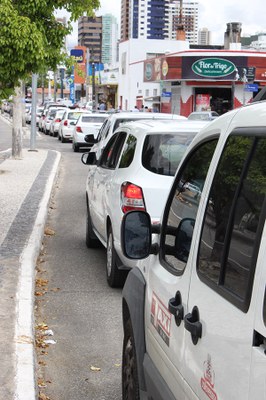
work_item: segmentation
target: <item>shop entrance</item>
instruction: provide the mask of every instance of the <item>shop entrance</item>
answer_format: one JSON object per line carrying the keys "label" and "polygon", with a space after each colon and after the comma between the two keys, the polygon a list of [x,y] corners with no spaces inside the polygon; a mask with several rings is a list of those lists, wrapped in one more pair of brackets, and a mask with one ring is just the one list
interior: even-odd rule
{"label": "shop entrance", "polygon": [[212,111],[216,111],[219,115],[223,114],[231,109],[232,109],[232,93],[231,88],[205,88],[201,87],[199,88],[195,88],[194,111],[202,111],[211,109]]}

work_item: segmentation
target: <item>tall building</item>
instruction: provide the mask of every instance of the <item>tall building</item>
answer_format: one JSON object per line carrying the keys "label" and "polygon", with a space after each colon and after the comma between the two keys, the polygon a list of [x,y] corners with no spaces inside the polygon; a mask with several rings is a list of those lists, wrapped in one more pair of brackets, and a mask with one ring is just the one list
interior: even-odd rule
{"label": "tall building", "polygon": [[90,53],[90,57],[94,62],[98,63],[102,63],[110,65],[114,65],[117,61],[117,57],[118,27],[117,21],[115,17],[111,14],[107,14],[102,16],[96,17],[92,17],[82,16],[78,21],[78,45],[84,46],[88,48]]}
{"label": "tall building", "polygon": [[185,32],[186,40],[191,44],[198,44],[198,26],[199,4],[197,1],[192,1],[186,0],[188,1],[175,0],[177,1],[172,1],[169,7],[169,19],[170,23],[169,28],[169,39],[176,39],[176,34],[178,29],[181,24]]}
{"label": "tall building", "polygon": [[121,0],[121,41],[132,39],[152,39],[163,40],[176,39],[176,33],[179,25],[182,24],[186,33],[186,40],[193,44],[197,44],[198,32],[198,2],[189,0],[185,1],[184,3],[180,0]]}
{"label": "tall building", "polygon": [[94,62],[98,63],[102,62],[102,17],[95,17],[81,16],[78,21],[78,45],[87,47],[90,53],[90,57]]}
{"label": "tall building", "polygon": [[118,30],[118,26],[116,18],[112,14],[107,14],[102,16],[102,63],[110,65],[114,65],[117,61],[117,52]]}
{"label": "tall building", "polygon": [[198,32],[198,44],[203,46],[207,46],[211,44],[211,32],[206,28],[200,28]]}
{"label": "tall building", "polygon": [[121,32],[120,37],[122,42],[129,39],[150,39],[163,40],[168,38],[169,20],[169,8],[170,0],[121,0]]}

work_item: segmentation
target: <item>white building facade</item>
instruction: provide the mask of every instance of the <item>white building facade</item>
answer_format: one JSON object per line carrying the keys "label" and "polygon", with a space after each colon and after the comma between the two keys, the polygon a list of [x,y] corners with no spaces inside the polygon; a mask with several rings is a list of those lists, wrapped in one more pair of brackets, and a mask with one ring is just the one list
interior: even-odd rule
{"label": "white building facade", "polygon": [[[160,79],[155,82],[144,82],[144,61],[147,59],[153,59],[161,55],[178,52],[180,51],[189,49],[189,43],[186,41],[160,40],[145,40],[131,39],[119,44],[119,80],[117,101],[120,108],[126,111],[133,110],[136,104],[140,109],[141,105],[147,106],[154,111],[158,111],[158,99],[163,91],[167,92],[169,88],[170,83],[166,82],[162,83]],[[159,78],[160,67],[158,65],[158,76]],[[179,114],[179,110],[175,110],[175,114]],[[179,97],[178,93],[172,95]]]}

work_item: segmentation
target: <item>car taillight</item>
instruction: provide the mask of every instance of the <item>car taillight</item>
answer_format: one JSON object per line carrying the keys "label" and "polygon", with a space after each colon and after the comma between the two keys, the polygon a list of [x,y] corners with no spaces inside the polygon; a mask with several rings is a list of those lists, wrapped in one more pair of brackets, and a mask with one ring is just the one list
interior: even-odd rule
{"label": "car taillight", "polygon": [[63,124],[64,126],[68,126],[68,121],[66,119]]}
{"label": "car taillight", "polygon": [[141,187],[140,187],[129,182],[124,182],[121,187],[121,207],[123,212],[125,213],[132,210],[139,210],[146,211],[145,206],[143,193]]}
{"label": "car taillight", "polygon": [[76,127],[76,132],[78,132],[82,133],[82,128],[79,126]]}
{"label": "car taillight", "polygon": [[60,123],[61,121],[61,119],[59,118],[54,121],[56,123]]}

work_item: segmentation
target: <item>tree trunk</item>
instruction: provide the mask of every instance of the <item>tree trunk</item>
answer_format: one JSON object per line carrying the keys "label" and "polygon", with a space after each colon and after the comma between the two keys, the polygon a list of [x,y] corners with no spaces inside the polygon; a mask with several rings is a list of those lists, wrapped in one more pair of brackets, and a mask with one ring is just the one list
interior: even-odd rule
{"label": "tree trunk", "polygon": [[12,158],[15,159],[22,159],[22,132],[23,134],[22,125],[22,86],[15,88],[15,94],[13,100],[13,118],[12,139]]}

